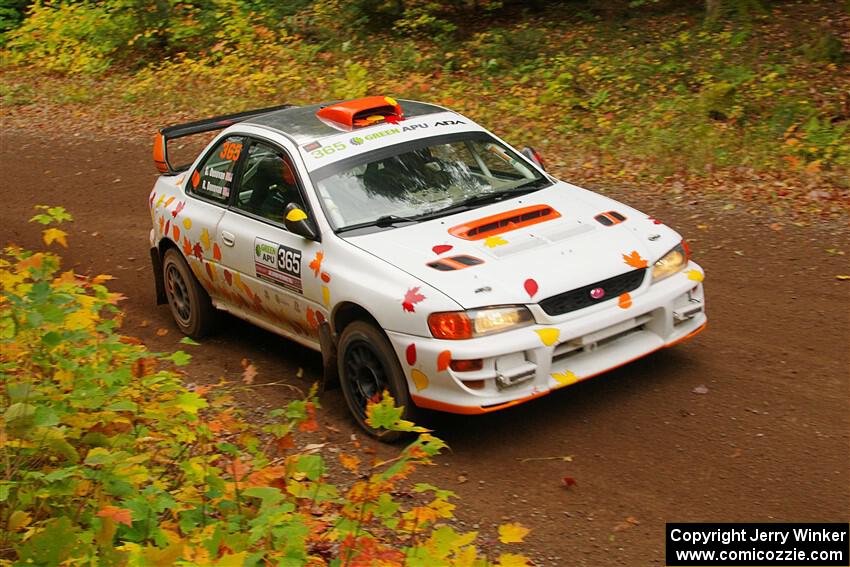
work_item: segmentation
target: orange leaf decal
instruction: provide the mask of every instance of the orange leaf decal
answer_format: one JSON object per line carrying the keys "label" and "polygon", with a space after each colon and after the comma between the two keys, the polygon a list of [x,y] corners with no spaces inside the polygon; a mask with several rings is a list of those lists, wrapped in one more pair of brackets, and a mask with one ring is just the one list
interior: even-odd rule
{"label": "orange leaf decal", "polygon": [[128,526],[132,526],[132,521],[131,510],[115,507],[117,506],[108,505],[101,509],[97,514],[98,517],[107,518],[112,520],[119,524],[123,524]]}
{"label": "orange leaf decal", "polygon": [[619,298],[618,304],[620,308],[626,309],[632,307],[632,301],[631,297],[629,293],[623,293]]}
{"label": "orange leaf decal", "polygon": [[188,256],[192,254],[193,248],[191,244],[191,243],[186,236],[184,236],[183,243],[183,251],[184,255]]}
{"label": "orange leaf decal", "polygon": [[623,254],[623,258],[625,263],[637,269],[646,268],[648,265],[647,261],[641,257],[637,251],[632,251],[630,255]]}
{"label": "orange leaf decal", "polygon": [[321,270],[321,264],[323,260],[323,252],[317,252],[314,258],[310,263],[309,266],[313,271],[316,277],[318,277]]}
{"label": "orange leaf decal", "polygon": [[446,370],[449,366],[452,358],[450,350],[445,350],[440,352],[437,359],[437,370],[441,372]]}
{"label": "orange leaf decal", "polygon": [[414,304],[418,303],[424,300],[425,296],[419,293],[420,287],[417,286],[409,289],[405,294],[402,305],[404,311],[411,312],[415,312]]}
{"label": "orange leaf decal", "polygon": [[220,247],[217,243],[213,243],[213,256],[216,261],[221,261],[222,256]]}
{"label": "orange leaf decal", "polygon": [[181,232],[179,228],[175,223],[172,227],[172,229],[173,237],[175,241],[179,241],[180,239]]}
{"label": "orange leaf decal", "polygon": [[330,279],[331,279],[329,274],[326,272],[322,272],[321,275],[321,280],[326,283],[329,283]]}
{"label": "orange leaf decal", "polygon": [[315,311],[311,307],[307,307],[306,318],[308,323],[311,328],[316,329],[318,326],[318,322],[315,315]]}

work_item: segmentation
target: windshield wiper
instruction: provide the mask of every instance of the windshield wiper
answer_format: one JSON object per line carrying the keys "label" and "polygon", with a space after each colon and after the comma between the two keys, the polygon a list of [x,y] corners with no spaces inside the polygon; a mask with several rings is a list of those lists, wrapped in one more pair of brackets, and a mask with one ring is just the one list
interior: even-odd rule
{"label": "windshield wiper", "polygon": [[337,229],[336,232],[339,233],[363,228],[374,227],[376,226],[382,228],[393,226],[402,223],[413,223],[418,222],[418,217],[405,217],[391,214],[381,216],[376,219],[372,220],[345,226]]}

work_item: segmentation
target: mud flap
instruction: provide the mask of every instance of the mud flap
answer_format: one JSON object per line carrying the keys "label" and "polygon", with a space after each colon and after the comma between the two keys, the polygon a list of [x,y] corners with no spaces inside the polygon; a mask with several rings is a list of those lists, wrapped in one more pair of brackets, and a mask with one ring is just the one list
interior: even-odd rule
{"label": "mud flap", "polygon": [[335,388],[339,385],[339,380],[337,364],[337,352],[336,343],[329,322],[325,322],[320,325],[318,330],[322,356],[323,374],[321,388],[322,391]]}
{"label": "mud flap", "polygon": [[167,303],[167,299],[162,268],[162,263],[158,249],[153,246],[150,251],[151,260],[155,282],[156,304],[161,305]]}

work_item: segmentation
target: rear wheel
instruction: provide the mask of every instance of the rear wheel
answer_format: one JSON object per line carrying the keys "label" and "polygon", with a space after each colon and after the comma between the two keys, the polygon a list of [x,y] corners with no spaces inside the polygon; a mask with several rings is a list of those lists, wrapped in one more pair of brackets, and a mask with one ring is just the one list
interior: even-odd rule
{"label": "rear wheel", "polygon": [[339,343],[338,365],[340,382],[347,405],[358,424],[370,435],[386,442],[394,441],[405,436],[404,432],[372,429],[366,422],[366,409],[369,402],[376,402],[381,399],[383,391],[388,391],[396,401],[396,405],[405,407],[401,418],[410,420],[414,416],[415,410],[409,395],[406,380],[395,353],[385,335],[371,324],[361,321],[355,321],[346,327],[342,333]]}
{"label": "rear wheel", "polygon": [[163,274],[167,299],[172,315],[181,332],[194,338],[200,338],[207,335],[215,328],[216,311],[209,296],[191,271],[185,259],[178,250],[171,248],[166,251],[163,260]]}

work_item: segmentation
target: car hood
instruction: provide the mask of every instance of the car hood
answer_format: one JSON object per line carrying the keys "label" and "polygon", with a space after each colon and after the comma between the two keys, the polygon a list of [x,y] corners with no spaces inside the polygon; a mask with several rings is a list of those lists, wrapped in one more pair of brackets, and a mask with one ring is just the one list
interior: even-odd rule
{"label": "car hood", "polygon": [[[491,305],[535,303],[550,296],[624,273],[646,262],[650,266],[681,240],[676,232],[642,213],[617,201],[563,182],[559,182],[548,188],[510,200],[449,216],[369,234],[345,237],[348,242],[391,264],[444,293],[466,309]],[[606,227],[593,217],[608,211],[617,211],[626,220]],[[467,267],[473,261],[463,257],[470,257],[481,262]],[[501,227],[494,228],[493,221],[501,220]]]}

